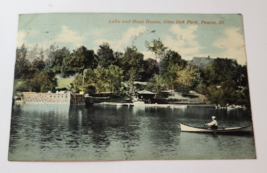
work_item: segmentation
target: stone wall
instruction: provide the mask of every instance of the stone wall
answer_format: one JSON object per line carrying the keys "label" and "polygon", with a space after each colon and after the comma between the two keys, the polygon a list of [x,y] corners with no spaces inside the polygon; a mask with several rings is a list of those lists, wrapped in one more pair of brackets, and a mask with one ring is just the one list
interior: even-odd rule
{"label": "stone wall", "polygon": [[26,103],[56,103],[73,104],[85,104],[83,95],[79,94],[71,94],[70,92],[62,93],[24,93],[26,92],[22,93],[22,101]]}

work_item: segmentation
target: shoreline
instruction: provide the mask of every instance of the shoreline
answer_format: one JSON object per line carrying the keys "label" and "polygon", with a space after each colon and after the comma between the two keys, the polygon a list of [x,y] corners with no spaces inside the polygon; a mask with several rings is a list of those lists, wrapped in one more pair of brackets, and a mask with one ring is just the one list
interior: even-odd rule
{"label": "shoreline", "polygon": [[215,108],[215,105],[199,104],[153,104],[137,103],[126,103],[110,102],[102,102],[100,103],[94,103],[94,105],[107,105],[122,106],[126,106],[130,107],[130,106],[147,107],[158,107],[175,108],[180,108],[197,107],[214,108]]}

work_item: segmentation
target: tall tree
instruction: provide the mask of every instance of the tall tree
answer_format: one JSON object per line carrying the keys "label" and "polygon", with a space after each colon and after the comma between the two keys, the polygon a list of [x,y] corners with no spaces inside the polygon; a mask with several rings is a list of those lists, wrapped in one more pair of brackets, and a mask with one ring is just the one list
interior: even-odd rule
{"label": "tall tree", "polygon": [[133,93],[133,85],[135,80],[140,80],[141,76],[141,72],[142,74],[144,71],[144,65],[143,54],[138,51],[136,47],[127,47],[124,54],[124,57],[120,59],[119,63],[124,72],[124,80],[128,81],[128,83],[130,87],[130,93]]}
{"label": "tall tree", "polygon": [[160,75],[156,75],[152,77],[149,81],[148,85],[146,87],[147,90],[158,93],[158,94],[163,90],[167,89],[166,83],[164,78],[163,76],[159,74]]}
{"label": "tall tree", "polygon": [[168,50],[165,55],[163,59],[159,62],[159,69],[161,74],[166,72],[169,71],[172,66],[172,65],[177,64],[179,64],[180,67],[183,68],[187,65],[187,62],[186,61],[182,59],[180,54],[174,51],[170,50]]}
{"label": "tall tree", "polygon": [[157,59],[161,59],[163,58],[165,54],[165,49],[166,51],[167,47],[166,48],[160,39],[156,40],[157,39],[153,40],[150,42],[146,42],[146,46],[148,49],[149,50],[155,53],[155,58]]}
{"label": "tall tree", "polygon": [[82,73],[84,69],[88,69],[89,68],[93,69],[97,67],[98,65],[98,61],[97,57],[94,52],[93,50],[88,50],[86,47],[82,46],[75,50],[74,50],[69,59],[66,59],[66,64],[68,73],[69,72],[77,72]]}
{"label": "tall tree", "polygon": [[113,55],[113,50],[110,48],[108,43],[103,43],[103,44],[98,47],[100,47],[97,51],[98,58],[99,62],[98,62],[100,66],[104,68],[108,68],[109,65],[114,64],[115,60],[114,53]]}
{"label": "tall tree", "polygon": [[16,55],[15,72],[15,79],[23,78],[24,79],[28,78],[32,75],[31,68],[31,64],[27,58],[26,57],[27,53],[27,49],[24,43],[19,49],[18,47],[16,51]]}
{"label": "tall tree", "polygon": [[43,49],[41,48],[39,52],[38,53],[38,54],[34,60],[33,59],[32,65],[35,70],[40,71],[44,69],[45,68],[45,64],[44,57]]}
{"label": "tall tree", "polygon": [[154,75],[159,74],[159,67],[157,61],[153,59],[149,58],[145,60],[144,61],[144,73],[140,74],[142,75],[142,81],[147,81],[154,76]]}
{"label": "tall tree", "polygon": [[54,73],[50,72],[36,72],[33,77],[30,81],[28,87],[29,91],[38,92],[42,92],[55,91],[55,87],[57,86],[57,79],[55,77]]}
{"label": "tall tree", "polygon": [[80,73],[76,78],[74,82],[74,87],[76,91],[85,90],[85,92],[90,93],[95,92],[99,93],[100,92],[110,92],[114,94],[119,95],[122,93],[123,89],[123,82],[122,84],[123,78],[123,70],[117,66],[114,65],[110,65],[107,69],[99,67],[95,69],[87,69],[85,72],[84,76]]}
{"label": "tall tree", "polygon": [[54,56],[56,49],[56,47],[53,43],[51,46],[44,51],[44,53],[46,56],[45,60],[43,61],[45,61],[45,65],[44,69],[47,71],[52,71],[52,67],[51,66],[53,58],[54,60]]}
{"label": "tall tree", "polygon": [[182,69],[178,69],[177,73],[176,71],[177,77],[178,88],[184,91],[185,92],[187,92],[199,83],[200,79],[200,76],[197,69],[193,66],[188,66]]}
{"label": "tall tree", "polygon": [[224,58],[218,58],[214,60],[215,61],[203,69],[203,73],[202,78],[203,76],[203,82],[208,85],[215,85],[213,84],[220,85],[221,82],[227,81],[237,81],[240,77],[240,70],[241,66],[239,65],[238,64],[236,60]]}
{"label": "tall tree", "polygon": [[70,53],[69,49],[68,49],[65,47],[61,48],[63,49],[58,49],[54,52],[54,56],[53,60],[51,64],[53,68],[53,72],[56,73],[62,73],[60,74],[64,77],[67,76],[70,72],[68,71],[72,71],[71,72],[73,71],[69,68],[69,60],[71,56]]}
{"label": "tall tree", "polygon": [[107,82],[109,83],[108,88],[109,91],[114,94],[118,95],[122,94],[124,89],[123,80],[123,70],[117,66],[113,65],[111,65],[108,67],[107,76]]}

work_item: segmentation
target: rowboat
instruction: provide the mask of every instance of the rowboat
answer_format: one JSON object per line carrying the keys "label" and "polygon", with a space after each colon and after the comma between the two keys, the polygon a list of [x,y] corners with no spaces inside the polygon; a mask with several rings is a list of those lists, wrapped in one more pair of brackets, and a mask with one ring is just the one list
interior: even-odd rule
{"label": "rowboat", "polygon": [[229,134],[234,133],[248,133],[252,132],[252,128],[251,126],[239,127],[222,128],[214,129],[208,129],[197,127],[195,127],[183,124],[184,123],[180,123],[182,133],[183,132],[187,132],[204,133],[225,133]]}

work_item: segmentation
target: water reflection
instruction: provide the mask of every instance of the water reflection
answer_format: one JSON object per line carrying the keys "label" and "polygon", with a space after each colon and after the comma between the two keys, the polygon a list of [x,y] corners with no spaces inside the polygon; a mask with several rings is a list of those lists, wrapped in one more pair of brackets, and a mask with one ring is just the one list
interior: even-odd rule
{"label": "water reflection", "polygon": [[217,138],[209,134],[203,134],[181,133],[179,123],[182,122],[197,126],[203,126],[203,124],[209,122],[212,115],[216,116],[220,125],[226,127],[239,125],[243,126],[252,124],[250,110],[233,110],[235,111],[218,110],[210,108],[197,108],[193,107],[185,108],[168,108],[113,106],[94,105],[87,108],[83,106],[63,105],[27,104],[20,107],[14,107],[12,111],[11,134],[10,138],[9,159],[14,160],[114,160],[137,159],[204,159],[251,158],[255,157],[254,139],[253,135],[249,136],[220,136]]}

